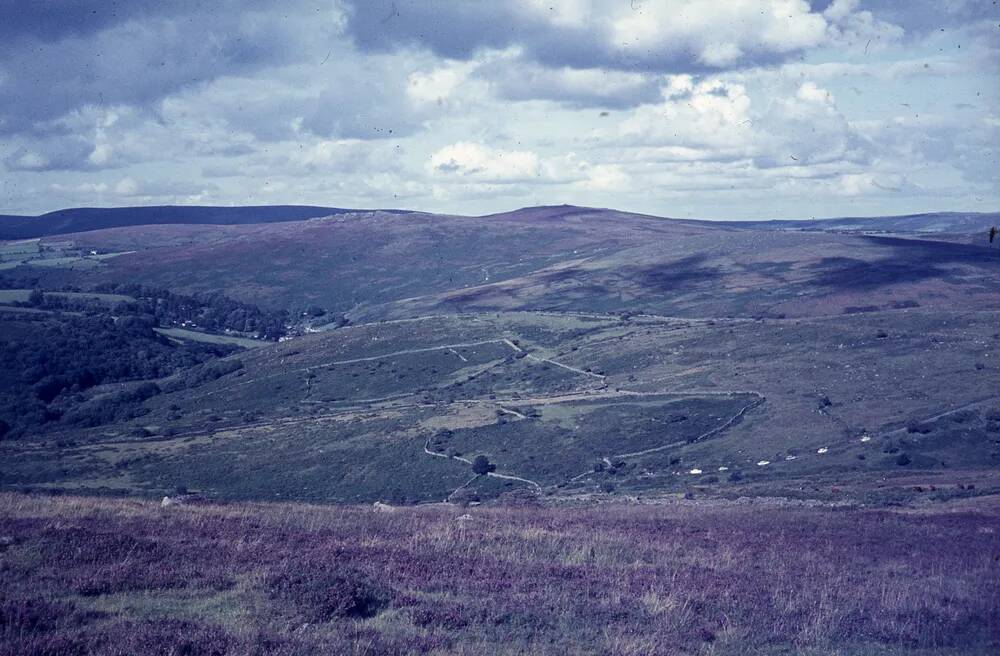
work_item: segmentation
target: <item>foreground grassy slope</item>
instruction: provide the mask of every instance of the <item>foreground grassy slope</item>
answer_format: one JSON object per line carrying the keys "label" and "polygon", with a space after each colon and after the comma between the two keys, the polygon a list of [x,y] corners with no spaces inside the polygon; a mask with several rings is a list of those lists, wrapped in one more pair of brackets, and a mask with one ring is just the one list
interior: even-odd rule
{"label": "foreground grassy slope", "polygon": [[1000,646],[1000,586],[996,586],[1000,537],[996,499],[960,503],[928,513],[705,504],[541,508],[463,508],[440,506],[377,512],[367,508],[229,504],[162,507],[148,502],[29,497],[0,494],[0,653],[23,656],[90,654],[361,654],[706,654],[988,654]]}

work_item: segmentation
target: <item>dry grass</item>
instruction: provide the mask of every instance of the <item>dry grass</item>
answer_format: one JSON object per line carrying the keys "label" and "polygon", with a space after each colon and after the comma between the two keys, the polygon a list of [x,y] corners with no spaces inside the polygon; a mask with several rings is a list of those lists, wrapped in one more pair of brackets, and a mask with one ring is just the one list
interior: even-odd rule
{"label": "dry grass", "polygon": [[[995,507],[920,514],[882,511],[672,505],[563,508],[459,508],[426,505],[383,514],[366,507],[249,504],[160,506],[145,501],[5,495],[0,503],[0,654],[144,653],[231,654],[256,653],[453,654],[506,653],[557,654],[796,653],[985,653],[1000,645],[1000,544]],[[374,608],[370,614],[322,616],[322,608]],[[294,573],[293,588],[274,586]],[[160,636],[156,642],[139,640],[145,634]]]}

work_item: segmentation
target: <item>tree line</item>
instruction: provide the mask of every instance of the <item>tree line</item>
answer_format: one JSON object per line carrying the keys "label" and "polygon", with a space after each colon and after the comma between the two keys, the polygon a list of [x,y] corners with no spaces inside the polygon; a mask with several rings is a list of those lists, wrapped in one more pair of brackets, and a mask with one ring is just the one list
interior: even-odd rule
{"label": "tree line", "polygon": [[54,422],[94,425],[120,417],[126,406],[133,406],[160,390],[151,387],[107,397],[101,404],[89,403],[84,392],[101,384],[162,378],[198,364],[239,350],[237,346],[194,342],[177,343],[155,332],[158,322],[151,314],[59,314],[17,315],[16,322],[27,329],[0,331],[0,402],[0,439],[19,436]]}

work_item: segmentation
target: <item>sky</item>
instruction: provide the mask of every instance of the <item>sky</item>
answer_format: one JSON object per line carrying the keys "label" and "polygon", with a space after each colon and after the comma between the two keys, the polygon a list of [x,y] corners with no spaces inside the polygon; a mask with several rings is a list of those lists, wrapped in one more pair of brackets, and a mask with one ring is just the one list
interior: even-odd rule
{"label": "sky", "polygon": [[1000,7],[995,0],[327,0],[99,0],[0,0],[0,213],[34,214],[74,206],[305,204],[357,208],[401,208],[460,214],[484,214],[535,205],[570,203],[686,218],[762,219],[1000,210]]}

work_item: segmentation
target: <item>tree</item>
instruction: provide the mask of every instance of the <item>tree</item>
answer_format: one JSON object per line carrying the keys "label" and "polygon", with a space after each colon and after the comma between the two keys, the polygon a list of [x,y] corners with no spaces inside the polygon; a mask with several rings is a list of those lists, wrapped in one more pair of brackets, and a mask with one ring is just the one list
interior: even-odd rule
{"label": "tree", "polygon": [[991,245],[994,241],[998,233],[998,229],[996,226],[992,226],[989,231],[989,242]]}
{"label": "tree", "polygon": [[496,467],[488,459],[485,455],[478,455],[473,459],[472,468],[473,472],[479,475],[485,475],[491,472],[495,471]]}

